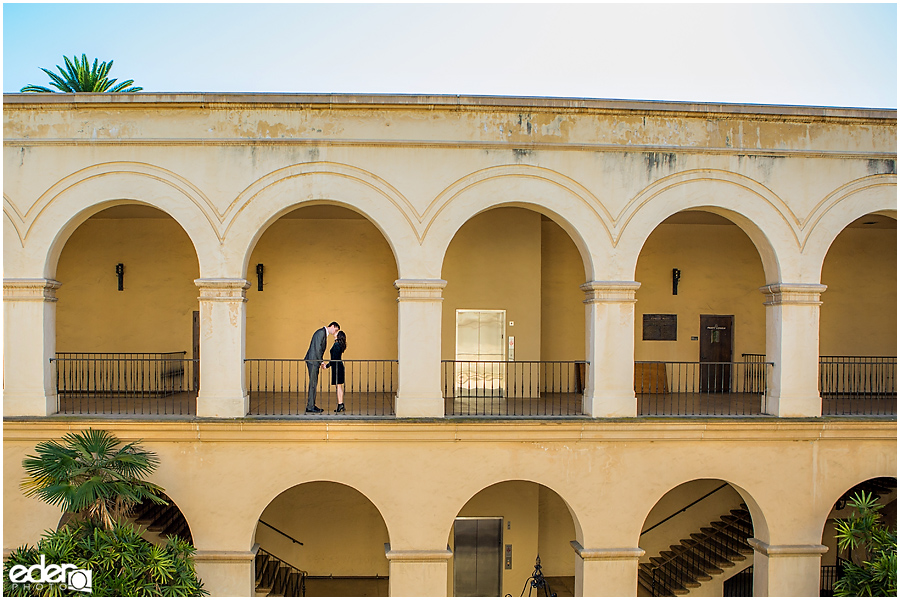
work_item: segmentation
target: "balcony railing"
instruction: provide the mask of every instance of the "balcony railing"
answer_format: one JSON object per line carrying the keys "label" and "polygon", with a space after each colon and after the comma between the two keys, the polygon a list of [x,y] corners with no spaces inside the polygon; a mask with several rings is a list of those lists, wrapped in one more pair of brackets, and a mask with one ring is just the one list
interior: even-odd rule
{"label": "balcony railing", "polygon": [[638,398],[638,416],[721,416],[759,415],[767,413],[767,382],[773,363],[763,362],[754,357],[743,362],[697,362],[635,361],[635,391]]}
{"label": "balcony railing", "polygon": [[[277,416],[305,414],[308,391],[309,376],[305,359],[245,359],[250,397],[250,415],[264,415]],[[398,360],[343,360],[345,372],[344,395],[345,412],[340,415],[389,416],[394,415],[394,401],[397,390]],[[331,385],[331,369],[321,369],[318,378],[316,404],[325,410],[325,415],[333,412],[337,405],[337,394],[335,386]]]}
{"label": "balcony railing", "polygon": [[822,415],[897,415],[896,357],[858,356],[820,356],[819,369],[819,387],[822,399]]}
{"label": "balcony railing", "polygon": [[59,414],[129,414],[152,415],[196,415],[196,395],[198,384],[198,361],[185,358],[186,352],[164,353],[59,353],[51,361],[55,367]]}
{"label": "balcony railing", "polygon": [[587,373],[585,361],[465,361],[443,360],[442,365],[442,384],[446,416],[580,416],[583,412],[583,396]]}
{"label": "balcony railing", "polygon": [[[723,597],[753,597],[753,566],[750,566],[725,581],[723,587]],[[821,565],[820,572],[820,597],[834,597],[834,583],[843,576],[845,560],[839,557],[836,565]]]}

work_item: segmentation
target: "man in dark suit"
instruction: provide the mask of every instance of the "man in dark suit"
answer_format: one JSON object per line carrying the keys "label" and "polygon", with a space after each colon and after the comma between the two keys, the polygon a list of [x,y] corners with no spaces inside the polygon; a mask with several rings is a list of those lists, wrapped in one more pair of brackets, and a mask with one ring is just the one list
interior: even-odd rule
{"label": "man in dark suit", "polygon": [[340,329],[338,322],[331,322],[328,326],[318,329],[313,335],[307,352],[305,358],[309,374],[308,398],[306,408],[306,413],[322,413],[323,409],[319,408],[315,404],[319,370],[321,368],[328,335],[335,336]]}

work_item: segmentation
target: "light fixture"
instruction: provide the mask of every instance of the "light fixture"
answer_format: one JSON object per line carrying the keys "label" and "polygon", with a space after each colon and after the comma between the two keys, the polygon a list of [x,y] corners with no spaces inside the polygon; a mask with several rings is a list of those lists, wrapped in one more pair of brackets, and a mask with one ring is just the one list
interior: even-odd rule
{"label": "light fixture", "polygon": [[115,268],[116,273],[118,281],[118,291],[123,291],[124,287],[123,288],[124,272],[124,267],[123,263],[118,263]]}
{"label": "light fixture", "polygon": [[256,265],[256,270],[258,286],[258,291],[263,291],[263,285],[264,265],[261,263]]}
{"label": "light fixture", "polygon": [[672,272],[673,288],[673,295],[678,295],[678,283],[681,277],[681,273],[680,269],[673,268]]}

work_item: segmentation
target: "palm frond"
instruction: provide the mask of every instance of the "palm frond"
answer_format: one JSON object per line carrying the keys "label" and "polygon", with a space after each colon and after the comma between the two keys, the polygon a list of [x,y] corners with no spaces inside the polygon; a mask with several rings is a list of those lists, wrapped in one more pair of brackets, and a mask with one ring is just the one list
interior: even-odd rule
{"label": "palm frond", "polygon": [[[73,93],[86,92],[90,93],[113,92],[136,92],[144,89],[138,86],[133,86],[133,79],[117,84],[115,79],[109,79],[108,76],[114,61],[101,62],[96,57],[91,65],[85,53],[79,58],[74,55],[71,60],[68,56],[63,56],[65,68],[57,64],[58,74],[47,69],[41,68],[51,79],[50,85],[65,93]],[[54,92],[50,88],[31,84],[20,89],[23,92]]]}

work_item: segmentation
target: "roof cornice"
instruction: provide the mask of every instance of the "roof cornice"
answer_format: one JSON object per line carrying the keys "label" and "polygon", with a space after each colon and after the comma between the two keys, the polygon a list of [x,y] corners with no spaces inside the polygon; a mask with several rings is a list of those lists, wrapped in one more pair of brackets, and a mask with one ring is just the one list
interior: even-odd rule
{"label": "roof cornice", "polygon": [[382,109],[477,110],[493,109],[564,112],[638,114],[642,115],[661,114],[672,116],[701,116],[725,118],[785,118],[801,120],[836,119],[897,120],[897,109],[889,109],[718,103],[538,97],[439,95],[243,93],[143,93],[59,94],[10,93],[3,95],[4,109],[16,110],[40,107],[46,110],[63,110],[118,107],[197,108],[239,107],[256,108],[326,109],[373,107]]}

